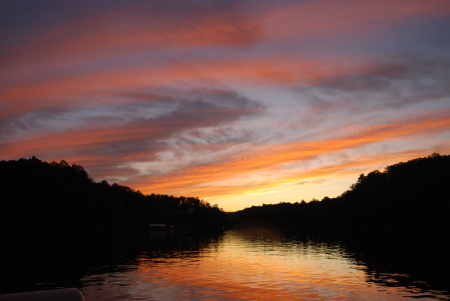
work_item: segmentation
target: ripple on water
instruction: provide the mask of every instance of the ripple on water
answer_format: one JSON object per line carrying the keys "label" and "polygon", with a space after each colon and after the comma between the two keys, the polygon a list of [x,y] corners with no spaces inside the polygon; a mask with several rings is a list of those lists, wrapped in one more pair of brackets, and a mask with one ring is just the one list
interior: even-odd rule
{"label": "ripple on water", "polygon": [[220,240],[216,239],[210,243],[202,241],[195,246],[191,240],[188,250],[180,247],[176,250],[151,250],[143,252],[132,262],[118,271],[87,276],[82,279],[83,291],[86,295],[86,301],[103,300],[264,300],[354,300],[358,299],[375,300],[442,299],[448,297],[444,292],[424,292],[413,285],[409,287],[401,286],[397,279],[408,277],[408,274],[371,274],[368,269],[354,259],[338,244],[317,243],[312,241],[289,239],[285,237],[272,236],[268,238],[258,234],[235,231],[228,231]]}

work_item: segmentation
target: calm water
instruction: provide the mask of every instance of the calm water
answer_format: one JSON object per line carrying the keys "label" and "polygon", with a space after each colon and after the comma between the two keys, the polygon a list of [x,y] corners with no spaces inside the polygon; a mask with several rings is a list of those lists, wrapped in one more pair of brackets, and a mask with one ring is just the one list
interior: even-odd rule
{"label": "calm water", "polygon": [[[348,251],[352,249],[339,242],[324,241],[293,235],[288,235],[267,231],[247,231],[231,230],[219,235],[200,238],[185,236],[173,237],[155,233],[137,249],[131,252],[111,247],[108,255],[104,250],[97,252],[98,257],[87,259],[80,259],[74,250],[71,256],[65,257],[63,250],[69,253],[71,249],[66,246],[47,256],[43,253],[29,253],[21,254],[22,258],[29,256],[35,258],[20,267],[23,278],[36,282],[33,287],[23,285],[21,290],[26,290],[73,286],[80,288],[85,296],[85,301],[106,300],[410,300],[450,300],[449,293],[439,287],[439,279],[433,284],[408,274],[389,269],[390,263],[383,267],[373,266],[371,259],[365,261],[361,254]],[[31,263],[40,260],[40,267],[30,268]],[[4,284],[3,292],[8,292],[4,285],[13,286],[18,280]],[[51,271],[45,276],[44,270]],[[54,263],[48,263],[50,258]]]}
{"label": "calm water", "polygon": [[186,237],[181,247],[168,250],[155,249],[144,251],[131,262],[119,267],[114,271],[86,276],[81,279],[82,290],[88,300],[295,300],[362,300],[448,299],[448,295],[443,292],[435,291],[425,291],[419,287],[424,284],[420,281],[410,283],[409,287],[400,287],[398,279],[409,275],[371,273],[365,265],[359,263],[344,249],[337,243],[328,243],[282,236],[278,234],[258,231],[253,232],[229,231],[222,236],[212,239],[200,241]]}

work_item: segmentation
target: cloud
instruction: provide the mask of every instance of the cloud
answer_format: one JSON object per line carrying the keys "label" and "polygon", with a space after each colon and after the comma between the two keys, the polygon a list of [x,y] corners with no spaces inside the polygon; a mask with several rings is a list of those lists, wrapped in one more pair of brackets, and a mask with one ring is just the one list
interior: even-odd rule
{"label": "cloud", "polygon": [[[220,147],[226,148],[243,139],[225,134],[224,129],[233,127],[234,122],[262,113],[266,108],[256,101],[247,98],[232,90],[202,88],[189,90],[162,89],[158,94],[166,93],[165,97],[157,100],[123,103],[107,107],[102,106],[100,112],[95,112],[95,107],[77,113],[72,111],[72,119],[79,124],[71,124],[67,112],[53,111],[54,119],[63,118],[62,128],[55,127],[57,120],[44,132],[28,127],[9,129],[15,134],[20,131],[25,132],[3,142],[0,153],[2,157],[28,157],[34,155],[44,158],[63,157],[67,160],[76,160],[78,164],[84,164],[95,174],[97,170],[104,170],[109,164],[116,167],[127,163],[158,160],[158,154],[175,146],[182,153],[187,147],[191,150],[196,145],[201,146],[221,142]],[[22,124],[45,124],[46,120],[39,119],[51,112],[50,111],[20,117]],[[9,127],[17,127],[18,119],[16,123],[10,122]],[[105,118],[111,118],[111,122],[105,122]],[[195,139],[195,143],[186,143]],[[100,115],[101,121],[96,120]],[[113,171],[111,177],[115,176]]]}
{"label": "cloud", "polygon": [[299,101],[308,106],[304,119],[313,125],[319,121],[324,126],[331,118],[335,122],[342,118],[341,122],[350,124],[356,122],[362,122],[366,124],[376,124],[390,120],[394,123],[396,118],[401,118],[406,114],[411,114],[427,105],[444,108],[448,107],[448,96],[450,92],[450,58],[442,56],[425,57],[414,55],[402,54],[387,59],[368,62],[352,69],[348,68],[340,74],[318,77],[310,82],[295,87],[291,89],[298,97]]}
{"label": "cloud", "polygon": [[[259,147],[254,151],[250,149],[243,153],[239,153],[208,164],[203,165],[200,161],[190,166],[175,170],[167,174],[156,177],[149,175],[143,175],[139,178],[132,180],[144,191],[149,193],[157,191],[162,193],[175,194],[179,193],[192,194],[196,192],[201,192],[203,197],[228,197],[253,190],[273,188],[288,183],[294,184],[305,178],[330,176],[334,173],[343,174],[352,174],[356,172],[347,170],[339,171],[339,167],[332,169],[314,169],[309,172],[302,171],[298,172],[286,170],[283,166],[297,163],[310,161],[319,156],[370,145],[378,142],[398,139],[404,137],[415,137],[432,133],[446,132],[450,125],[450,113],[447,109],[441,112],[434,112],[413,120],[409,119],[397,124],[387,124],[374,127],[363,128],[358,132],[348,134],[342,137],[298,143],[292,143],[270,147]],[[352,167],[357,167],[360,162],[356,162]]]}
{"label": "cloud", "polygon": [[10,159],[35,155],[46,160],[64,160],[83,165],[96,180],[118,181],[146,192],[192,195],[208,197],[291,189],[296,183],[328,180],[326,173],[340,175],[353,173],[357,159],[348,156],[339,163],[320,163],[320,157],[377,148],[384,143],[390,145],[389,152],[400,154],[401,145],[425,136],[423,147],[448,149],[444,136],[449,127],[448,98],[450,90],[450,60],[445,45],[450,3],[444,0],[412,0],[365,2],[352,0],[282,1],[202,1],[126,1],[114,0],[58,2],[53,0],[33,1],[17,0],[3,8],[0,20],[0,64],[0,158]]}
{"label": "cloud", "polygon": [[314,85],[323,88],[327,88],[344,92],[363,92],[376,93],[380,91],[384,93],[393,93],[393,91],[406,85],[408,89],[414,89],[409,93],[417,95],[420,99],[423,95],[438,96],[447,95],[450,88],[443,84],[450,80],[450,59],[447,57],[425,57],[414,55],[403,54],[384,61],[374,62],[362,66],[353,73],[327,78],[319,79]]}
{"label": "cloud", "polygon": [[325,179],[320,179],[320,178],[318,179],[302,181],[295,183],[296,186],[301,186],[315,184],[322,184],[327,182],[327,180]]}
{"label": "cloud", "polygon": [[430,16],[434,17],[450,13],[450,6],[448,2],[444,0],[437,0],[428,2],[424,2],[419,0],[405,0],[392,2],[388,0],[373,2],[364,2],[352,0],[320,0],[318,1],[289,1],[287,5],[283,5],[269,4],[265,10],[259,12],[270,28],[274,30],[273,34],[290,35],[294,33],[302,37],[309,37],[322,38],[325,36],[334,36],[383,28],[391,27],[395,24],[406,22],[417,16]]}
{"label": "cloud", "polygon": [[[203,1],[187,1],[182,3],[169,1],[124,2],[112,1],[95,3],[79,1],[60,4],[50,1],[52,9],[25,1],[7,8],[1,51],[0,92],[7,107],[2,112],[3,116],[17,114],[19,108],[9,103],[21,100],[23,108],[39,109],[36,99],[46,103],[61,96],[97,92],[112,86],[128,87],[146,85],[160,86],[177,81],[200,81],[217,80],[265,84],[307,84],[325,77],[353,74],[350,69],[361,56],[358,52],[362,46],[359,38],[346,39],[340,42],[335,39],[337,29],[342,32],[361,31],[366,37],[369,26],[390,26],[389,33],[393,28],[392,22],[399,22],[399,15],[408,17],[444,15],[449,12],[448,3],[441,1],[428,2],[416,1],[406,3],[401,1],[387,4],[346,1],[288,2],[283,6],[269,2]],[[346,79],[345,86],[381,85],[380,78]],[[340,44],[347,45],[340,54],[335,51]],[[305,36],[321,37],[318,43]],[[327,39],[318,34],[316,30],[323,32]],[[380,38],[375,38],[374,43],[380,43]],[[39,11],[29,15],[30,11]],[[360,13],[355,13],[356,7]],[[383,36],[389,32],[383,31]]]}
{"label": "cloud", "polygon": [[[262,40],[265,35],[260,25],[240,11],[238,5],[221,1],[206,1],[184,2],[160,1],[132,2],[119,4],[116,2],[111,5],[108,0],[103,6],[86,1],[79,4],[69,2],[67,7],[76,7],[67,20],[57,20],[59,26],[40,26],[41,32],[36,32],[34,36],[26,35],[22,43],[15,47],[5,50],[9,60],[9,64],[18,64],[26,57],[28,65],[32,61],[67,58],[76,59],[85,59],[92,56],[102,55],[108,57],[120,54],[145,52],[151,50],[158,50],[206,47],[247,47]],[[68,13],[66,7],[59,5],[54,5],[52,14]],[[38,24],[46,21],[33,17],[34,22]],[[82,8],[92,11],[87,14]]]}

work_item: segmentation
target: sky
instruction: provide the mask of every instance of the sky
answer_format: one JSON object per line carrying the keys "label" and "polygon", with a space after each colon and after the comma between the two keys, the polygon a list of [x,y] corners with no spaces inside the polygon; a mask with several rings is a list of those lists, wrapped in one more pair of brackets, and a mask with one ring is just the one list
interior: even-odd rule
{"label": "sky", "polygon": [[234,211],[256,205],[336,197],[348,189],[360,174],[433,153],[450,154],[450,0],[386,0],[372,1],[350,0],[235,0],[139,0],[76,0],[0,0],[0,160],[14,160],[35,156],[46,162],[66,160],[70,164],[81,164],[94,180],[129,186],[143,193],[198,197],[227,211]]}

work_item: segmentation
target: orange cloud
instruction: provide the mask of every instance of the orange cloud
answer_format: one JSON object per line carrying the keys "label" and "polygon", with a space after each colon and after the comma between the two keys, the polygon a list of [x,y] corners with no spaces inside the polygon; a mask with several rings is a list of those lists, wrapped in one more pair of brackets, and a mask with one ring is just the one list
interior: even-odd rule
{"label": "orange cloud", "polygon": [[[86,163],[95,170],[104,169],[108,164],[113,175],[116,167],[133,163],[156,160],[156,155],[171,148],[178,148],[170,140],[174,137],[185,139],[184,143],[195,145],[199,143],[210,148],[217,148],[243,140],[235,133],[229,133],[230,129],[222,127],[242,118],[259,114],[265,110],[264,106],[231,90],[205,89],[200,90],[164,91],[159,100],[152,99],[134,106],[107,106],[104,120],[95,114],[89,117],[89,110],[77,113],[73,116],[49,112],[47,117],[43,111],[37,122],[31,117],[26,120],[16,120],[18,129],[13,131],[17,135],[6,135],[1,145],[0,156],[7,158],[27,157],[33,155],[55,159],[63,155],[66,160]],[[33,125],[40,122],[43,117],[51,119],[44,129],[34,129]],[[67,124],[58,129],[58,119],[67,119]],[[178,94],[183,94],[183,98],[178,98]],[[190,132],[186,137],[185,132]]]}
{"label": "orange cloud", "polygon": [[[450,127],[450,111],[432,112],[427,116],[407,122],[375,126],[360,129],[357,133],[338,138],[300,143],[294,143],[272,146],[248,146],[255,151],[243,150],[230,158],[199,166],[180,167],[166,175],[150,176],[137,176],[142,171],[126,167],[129,163],[156,160],[157,153],[163,150],[162,148],[152,148],[145,144],[134,146],[134,150],[127,149],[108,153],[108,149],[115,149],[119,145],[126,146],[137,141],[157,139],[171,130],[164,126],[146,127],[131,125],[124,127],[93,129],[86,132],[74,131],[26,139],[16,142],[1,145],[3,158],[17,158],[41,153],[50,157],[64,159],[84,165],[88,171],[95,166],[116,166],[115,168],[106,170],[110,177],[129,177],[123,183],[147,193],[161,193],[200,196],[204,198],[225,198],[265,190],[284,189],[285,185],[293,185],[303,179],[329,177],[336,174],[340,176],[357,173],[362,163],[356,159],[349,159],[337,164],[298,171],[284,171],[282,166],[310,160],[320,155],[331,154],[344,150],[371,144],[377,142],[445,131]],[[387,157],[392,159],[390,154],[362,158],[365,166],[385,162]],[[405,160],[425,154],[418,152],[395,154],[395,161],[400,158]]]}
{"label": "orange cloud", "polygon": [[[148,86],[163,86],[186,82],[213,83],[217,80],[241,83],[266,84],[270,83],[277,84],[291,84],[297,82],[311,82],[319,78],[346,74],[351,70],[337,63],[334,67],[324,62],[297,59],[293,57],[273,56],[269,57],[248,59],[201,59],[188,62],[172,61],[156,65],[146,64],[118,69],[105,69],[84,73],[80,73],[52,78],[37,79],[17,85],[0,88],[0,92],[4,98],[4,104],[10,104],[1,115],[14,114],[44,106],[62,105],[77,106],[92,104],[82,98],[78,98],[76,103],[61,102],[61,98],[68,99],[90,93],[94,93],[116,89],[127,89]],[[21,101],[21,106],[15,106],[17,101]]]}
{"label": "orange cloud", "polygon": [[210,47],[246,47],[264,39],[263,29],[254,20],[243,14],[236,7],[227,5],[221,7],[207,6],[200,4],[179,5],[175,6],[169,4],[148,2],[137,5],[131,4],[124,7],[87,16],[79,14],[78,19],[73,20],[69,18],[69,21],[26,40],[6,53],[9,58],[8,64],[21,65],[25,58],[27,64],[34,62],[67,59],[77,62],[100,55],[104,58],[112,58],[129,53],[137,53],[158,50]]}
{"label": "orange cloud", "polygon": [[[0,77],[13,82],[1,92],[5,101],[71,94],[117,84],[129,85],[150,84],[155,85],[174,80],[197,80],[230,77],[235,80],[261,78],[282,81],[294,81],[322,77],[325,73],[337,76],[345,63],[331,67],[329,63],[343,58],[338,56],[318,59],[312,64],[310,57],[303,59],[286,51],[276,56],[263,51],[254,53],[258,58],[223,59],[218,49],[213,59],[187,60],[186,65],[177,64],[175,71],[171,62],[166,66],[142,58],[137,68],[124,67],[118,60],[118,55],[138,56],[147,52],[172,49],[176,54],[182,48],[216,46],[239,46],[246,47],[267,38],[270,43],[283,36],[290,35],[291,39],[306,36],[334,35],[338,32],[364,31],[371,26],[388,26],[409,16],[428,15],[444,15],[450,13],[448,1],[387,1],[383,2],[331,1],[300,2],[284,6],[266,5],[262,8],[241,10],[232,5],[205,7],[197,4],[190,8],[185,6],[175,9],[167,5],[146,3],[141,7],[129,6],[89,17],[83,16],[75,21],[71,19],[57,28],[50,28],[45,32],[6,50]],[[265,30],[271,32],[270,36],[265,37]]]}
{"label": "orange cloud", "polygon": [[[336,171],[335,167],[329,167],[284,177],[279,165],[310,160],[319,155],[328,154],[381,141],[388,141],[397,138],[446,131],[450,126],[449,111],[443,111],[441,116],[426,118],[398,124],[381,125],[364,129],[359,133],[345,137],[304,143],[297,143],[267,147],[258,147],[256,152],[247,152],[245,156],[239,155],[230,160],[201,166],[190,167],[156,178],[143,178],[139,183],[140,190],[148,193],[158,191],[164,193],[189,194],[197,193],[204,197],[232,196],[253,190],[272,188],[287,182],[297,182],[303,177],[320,177],[332,171]],[[344,168],[357,167],[353,163],[345,163],[336,167]],[[268,173],[270,180],[261,180],[261,174]],[[220,183],[232,179],[233,185]]]}
{"label": "orange cloud", "polygon": [[[7,159],[35,155],[81,164],[99,177],[108,177],[147,192],[223,197],[255,191],[283,189],[303,178],[323,177],[327,173],[345,174],[355,167],[351,160],[301,171],[283,168],[325,154],[334,154],[384,141],[395,142],[421,134],[431,136],[449,130],[448,111],[435,109],[449,107],[443,101],[449,94],[448,60],[445,55],[425,56],[414,48],[409,56],[395,57],[389,51],[381,53],[379,49],[403,49],[400,41],[394,46],[392,40],[406,31],[410,38],[423,23],[424,33],[450,14],[450,2],[437,0],[380,1],[368,2],[345,0],[340,1],[264,2],[242,2],[215,1],[209,5],[199,2],[181,2],[175,7],[163,1],[149,1],[138,5],[118,4],[112,9],[93,6],[94,10],[76,11],[55,23],[42,21],[41,16],[33,16],[37,29],[24,31],[17,27],[0,45],[0,102],[0,155]],[[389,120],[395,120],[400,108],[404,109],[401,114],[408,114],[411,120],[395,124],[382,120],[390,113]],[[299,128],[304,129],[302,141],[276,145],[278,139],[286,141],[296,135]],[[140,163],[153,167],[160,176],[148,176]],[[240,121],[249,116],[258,116],[258,122],[246,123]],[[412,116],[417,109],[431,111],[428,115]],[[347,118],[363,123],[356,130]],[[438,38],[429,45],[435,48],[442,33],[433,33]],[[320,136],[325,128],[331,126],[327,138]],[[366,127],[375,120],[378,126]],[[347,117],[361,113],[361,118]],[[336,52],[333,46],[343,48]]]}

